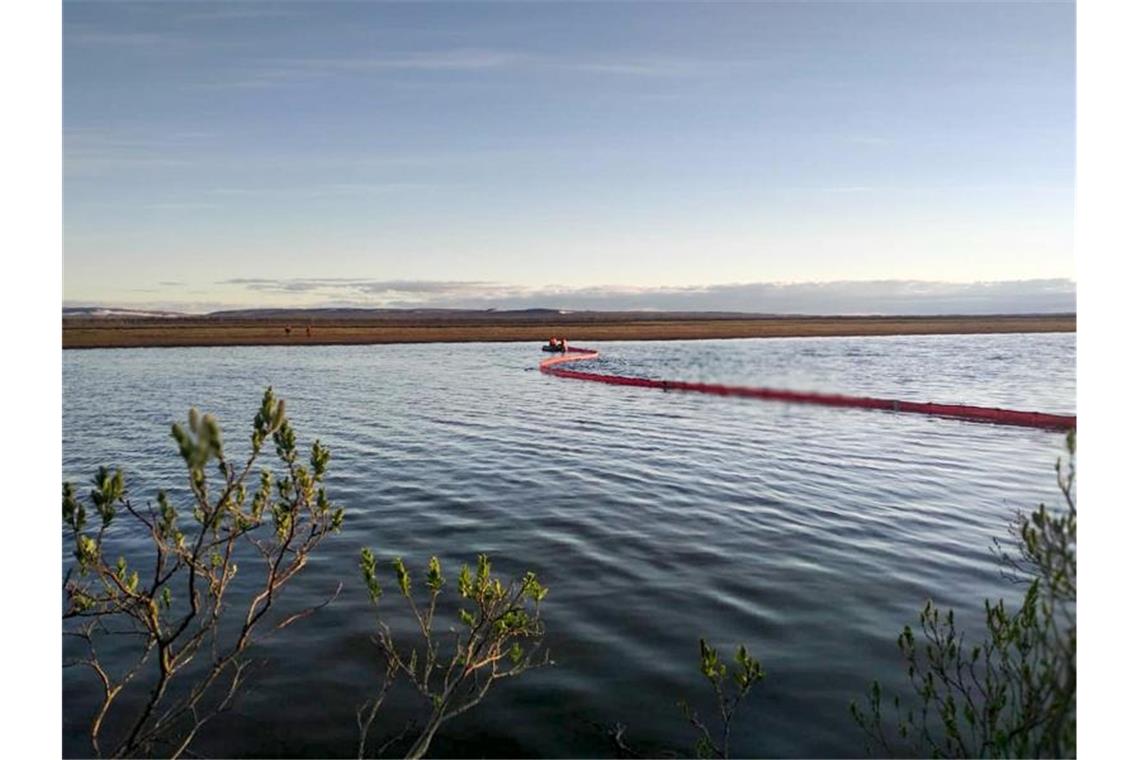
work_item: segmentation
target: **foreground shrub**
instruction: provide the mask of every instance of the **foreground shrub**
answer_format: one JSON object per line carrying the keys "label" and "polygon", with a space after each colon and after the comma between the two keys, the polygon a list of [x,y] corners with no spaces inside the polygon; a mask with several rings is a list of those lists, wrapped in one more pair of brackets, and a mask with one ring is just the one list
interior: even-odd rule
{"label": "foreground shrub", "polygon": [[720,658],[716,650],[700,638],[700,670],[713,688],[717,702],[717,716],[720,724],[719,730],[713,731],[685,701],[678,703],[689,723],[698,733],[698,739],[695,747],[697,758],[728,758],[732,723],[738,708],[753,686],[761,681],[765,675],[758,660],[750,656],[743,645],[739,646],[735,655],[735,667],[730,679],[727,666]]}
{"label": "foreground shrub", "polygon": [[1067,439],[1068,465],[1056,462],[1057,481],[1065,502],[1060,510],[1050,511],[1042,504],[1030,514],[1019,514],[1010,529],[1017,549],[1012,554],[998,546],[999,557],[1010,581],[1028,586],[1019,609],[1008,609],[1003,601],[985,603],[986,637],[979,643],[971,644],[957,627],[953,610],[943,612],[928,601],[919,618],[919,636],[907,625],[897,641],[914,691],[906,700],[896,695],[891,701],[892,719],[884,715],[882,689],[876,680],[866,698],[866,711],[853,702],[850,711],[870,739],[869,753],[966,757],[1070,757],[1076,754],[1076,545],[1075,438],[1071,433]]}
{"label": "foreground shrub", "polygon": [[[69,482],[63,485],[63,519],[76,559],[64,577],[64,635],[81,640],[87,654],[64,665],[90,668],[102,693],[88,730],[94,756],[184,755],[204,724],[229,706],[242,685],[248,665],[247,650],[263,636],[286,627],[316,610],[316,606],[277,615],[276,604],[285,585],[299,573],[322,540],[341,526],[345,512],[331,504],[322,485],[330,452],[318,442],[312,443],[307,464],[302,460],[283,404],[268,389],[253,423],[251,455],[238,467],[224,455],[220,428],[212,417],[190,410],[187,428],[174,423],[172,431],[188,475],[189,505],[182,507],[160,490],[156,506],[139,507],[128,497],[122,471],[99,467],[86,503]],[[110,533],[119,516],[146,533],[150,556],[146,562],[130,563],[122,556],[112,559]],[[242,547],[260,561],[263,577],[248,596],[236,599],[230,592]],[[248,492],[246,482],[266,443],[274,445],[279,470],[262,469],[256,491]],[[113,669],[99,657],[100,644],[121,646],[131,640],[126,668]],[[110,716],[119,704],[128,705],[114,723],[125,727],[118,737],[105,736]],[[95,525],[88,525],[88,504]],[[132,690],[138,697],[123,699]]]}
{"label": "foreground shrub", "polygon": [[[436,556],[429,560],[423,584],[427,590],[427,601],[418,606],[411,574],[400,557],[392,561],[397,588],[414,620],[421,643],[401,647],[381,617],[374,640],[384,660],[385,670],[380,692],[358,710],[359,757],[365,757],[370,729],[390,688],[402,677],[407,679],[431,707],[424,727],[406,755],[410,758],[423,757],[441,725],[480,703],[497,680],[517,676],[530,669],[550,663],[548,652],[540,652],[544,629],[541,617],[541,603],[548,593],[532,572],[506,583],[491,576],[491,563],[486,555],[479,555],[474,572],[464,564],[457,577],[457,618],[460,626],[450,625],[445,635],[434,630],[440,597],[446,585],[442,567]],[[360,568],[373,604],[379,607],[382,591],[373,554],[367,547],[361,551]],[[372,753],[377,754],[392,742],[387,743]],[[452,646],[445,652],[446,641]]]}

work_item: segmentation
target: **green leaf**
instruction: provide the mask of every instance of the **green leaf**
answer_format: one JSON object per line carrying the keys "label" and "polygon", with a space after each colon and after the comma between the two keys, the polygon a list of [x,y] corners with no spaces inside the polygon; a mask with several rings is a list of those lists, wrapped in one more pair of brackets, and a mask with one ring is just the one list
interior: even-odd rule
{"label": "green leaf", "polygon": [[372,551],[366,547],[361,549],[360,567],[362,572],[362,576],[369,592],[370,598],[373,604],[377,603],[382,595],[382,589],[376,575],[376,567],[375,558]]}
{"label": "green leaf", "polygon": [[392,560],[392,566],[395,572],[398,586],[402,595],[408,599],[411,595],[411,585],[410,574],[401,557],[397,557]]}
{"label": "green leaf", "polygon": [[443,577],[440,563],[438,557],[432,556],[429,561],[427,573],[426,584],[433,593],[440,593],[445,581]]}

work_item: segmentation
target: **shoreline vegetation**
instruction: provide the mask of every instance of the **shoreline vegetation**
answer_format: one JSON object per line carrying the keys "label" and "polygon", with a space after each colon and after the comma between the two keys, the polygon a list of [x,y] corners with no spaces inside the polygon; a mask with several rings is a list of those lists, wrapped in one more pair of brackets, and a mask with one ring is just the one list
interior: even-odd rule
{"label": "shoreline vegetation", "polygon": [[62,322],[62,348],[67,349],[286,345],[350,345],[451,342],[518,342],[545,341],[552,335],[566,335],[576,341],[718,339],[778,337],[834,337],[943,334],[1076,332],[1076,314],[904,316],[794,316],[677,312],[584,312],[564,313],[548,310],[492,312],[303,310],[279,310],[262,313],[238,313],[172,317],[64,315]]}

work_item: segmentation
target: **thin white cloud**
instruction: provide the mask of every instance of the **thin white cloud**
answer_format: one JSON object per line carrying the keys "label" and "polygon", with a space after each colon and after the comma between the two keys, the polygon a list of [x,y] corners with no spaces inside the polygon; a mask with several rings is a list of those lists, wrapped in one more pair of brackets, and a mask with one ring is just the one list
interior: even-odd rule
{"label": "thin white cloud", "polygon": [[825,187],[819,188],[822,192],[842,194],[854,194],[875,192],[878,188],[872,186],[853,185],[849,186],[841,186]]}
{"label": "thin white cloud", "polygon": [[408,53],[400,55],[295,60],[291,67],[321,71],[421,70],[428,71],[462,71],[496,69],[527,62],[530,57],[513,52],[478,49],[455,49],[441,51]]}
{"label": "thin white cloud", "polygon": [[478,72],[504,68],[526,62],[528,57],[514,52],[482,49],[453,49],[440,51],[400,53],[380,56],[374,55],[331,57],[306,57],[266,60],[232,74],[199,84],[199,89],[254,89],[320,81],[330,77],[381,72]]}
{"label": "thin white cloud", "polygon": [[[434,189],[446,186],[438,183],[404,182],[371,182],[369,183],[334,183],[319,185],[304,190],[304,194],[311,197],[341,197],[408,192],[413,191]],[[451,188],[455,185],[445,185]]]}
{"label": "thin white cloud", "polygon": [[232,6],[223,7],[210,10],[197,10],[179,15],[179,21],[198,22],[237,21],[288,18],[298,18],[308,15],[295,8],[268,7],[251,3],[246,3],[238,7]]}
{"label": "thin white cloud", "polygon": [[193,162],[175,156],[178,152],[187,148],[207,144],[219,136],[215,132],[185,130],[177,131],[113,130],[94,127],[70,126],[64,129],[64,173],[69,177],[82,177],[99,175],[111,170],[164,169],[190,166]]}
{"label": "thin white cloud", "polygon": [[159,211],[187,211],[213,209],[220,208],[220,204],[203,202],[188,202],[162,202],[143,204],[140,208]]}
{"label": "thin white cloud", "polygon": [[720,61],[686,58],[667,58],[606,59],[577,62],[553,61],[548,63],[553,67],[565,70],[585,73],[627,75],[642,77],[675,77],[710,72],[738,65]]}
{"label": "thin white cloud", "polygon": [[157,33],[147,32],[132,32],[112,31],[90,28],[74,29],[65,29],[64,38],[65,46],[130,48],[153,50],[158,50],[168,45],[173,41],[171,37]]}
{"label": "thin white cloud", "polygon": [[411,51],[382,55],[364,55],[333,57],[302,57],[265,60],[233,75],[201,83],[198,87],[208,89],[259,88],[319,81],[329,77],[359,74],[414,72],[486,73],[500,71],[557,71],[587,75],[606,75],[672,78],[720,72],[755,65],[759,62],[725,61],[682,57],[630,58],[614,57],[579,60],[526,51],[477,48],[455,48],[429,51]]}
{"label": "thin white cloud", "polygon": [[843,141],[851,144],[875,147],[879,147],[886,146],[891,144],[891,140],[882,137],[866,135],[854,135],[843,138]]}
{"label": "thin white cloud", "polygon": [[[128,30],[109,25],[97,25],[85,23],[65,23],[62,39],[65,52],[70,49],[83,50],[113,49],[117,53],[127,52],[144,56],[172,54],[182,54],[193,50],[227,48],[244,48],[249,46],[246,41],[226,40],[200,35],[186,34],[183,29],[158,31]],[[139,7],[145,8],[148,3],[115,3],[121,8]]]}

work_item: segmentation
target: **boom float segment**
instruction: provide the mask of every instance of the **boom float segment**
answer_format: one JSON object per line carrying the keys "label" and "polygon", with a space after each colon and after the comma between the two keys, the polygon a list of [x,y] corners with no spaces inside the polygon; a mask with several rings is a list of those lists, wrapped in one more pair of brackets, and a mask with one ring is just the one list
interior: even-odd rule
{"label": "boom float segment", "polygon": [[660,380],[585,372],[567,369],[559,366],[566,363],[594,359],[600,355],[596,350],[568,346],[563,354],[540,361],[539,368],[542,373],[565,378],[617,385],[757,399],[842,407],[862,408],[922,414],[998,424],[1058,430],[1071,430],[1076,428],[1076,416],[963,405],[928,403],[809,392],[802,392],[765,388]]}

